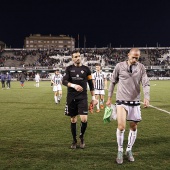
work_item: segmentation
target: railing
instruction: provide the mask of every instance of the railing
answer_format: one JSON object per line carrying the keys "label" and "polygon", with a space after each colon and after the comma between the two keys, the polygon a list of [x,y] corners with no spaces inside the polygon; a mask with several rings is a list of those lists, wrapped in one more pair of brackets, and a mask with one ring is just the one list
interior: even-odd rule
{"label": "railing", "polygon": [[[3,71],[7,71],[7,70],[11,71],[15,71],[22,70],[20,71],[35,70],[54,70],[59,67],[45,66],[35,66],[33,67],[0,67],[0,70]],[[145,66],[146,69],[154,70],[155,69],[159,70],[166,69],[170,69],[170,66]],[[114,69],[115,66],[107,67],[108,66],[101,68],[105,70],[106,68],[107,70]],[[61,70],[66,69],[61,67],[59,69]],[[92,68],[94,67],[95,69],[95,66],[89,66],[90,68],[93,67]]]}

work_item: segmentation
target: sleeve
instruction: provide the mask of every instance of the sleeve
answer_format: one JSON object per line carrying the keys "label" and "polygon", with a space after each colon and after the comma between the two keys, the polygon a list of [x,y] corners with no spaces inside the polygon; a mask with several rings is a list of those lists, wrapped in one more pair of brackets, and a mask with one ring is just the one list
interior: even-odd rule
{"label": "sleeve", "polygon": [[62,82],[63,85],[67,86],[70,80],[69,67],[67,67],[63,77]]}
{"label": "sleeve", "polygon": [[95,73],[92,74],[92,78],[94,81],[95,77]]}
{"label": "sleeve", "polygon": [[89,85],[90,91],[94,91],[94,86],[92,81],[92,77],[90,69],[87,67],[87,80]]}
{"label": "sleeve", "polygon": [[52,81],[55,83],[56,83],[56,76],[54,74],[53,77]]}
{"label": "sleeve", "polygon": [[61,74],[60,77],[61,75],[61,80],[63,80],[63,76]]}
{"label": "sleeve", "polygon": [[103,72],[103,76],[105,80],[107,77],[106,73]]}
{"label": "sleeve", "polygon": [[63,78],[62,74],[60,74],[60,84],[62,84]]}
{"label": "sleeve", "polygon": [[110,79],[110,83],[108,93],[108,97],[112,97],[115,85],[118,83],[119,79],[119,67],[118,63],[115,67],[115,68]]}
{"label": "sleeve", "polygon": [[142,81],[141,79],[142,83],[143,90],[144,96],[144,98],[150,100],[150,84],[149,79],[147,75],[146,70],[143,64],[142,71]]}

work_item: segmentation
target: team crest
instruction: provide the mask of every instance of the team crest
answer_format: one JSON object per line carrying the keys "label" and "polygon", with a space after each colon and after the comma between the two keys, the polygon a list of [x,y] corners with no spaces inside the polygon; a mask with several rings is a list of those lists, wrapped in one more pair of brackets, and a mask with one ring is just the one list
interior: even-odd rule
{"label": "team crest", "polygon": [[81,71],[82,75],[84,72],[82,69]]}

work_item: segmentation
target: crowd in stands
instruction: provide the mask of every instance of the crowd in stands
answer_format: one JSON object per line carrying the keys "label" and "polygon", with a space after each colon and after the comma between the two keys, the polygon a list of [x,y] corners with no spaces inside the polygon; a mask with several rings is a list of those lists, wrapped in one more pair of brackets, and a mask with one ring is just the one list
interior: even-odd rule
{"label": "crowd in stands", "polygon": [[[13,49],[9,50],[10,49],[6,50],[0,51],[0,67],[9,67],[13,65],[6,65],[6,61],[11,60],[14,62],[17,61],[19,62],[19,67],[56,67],[64,68],[70,64],[71,58],[71,51],[67,50],[45,49],[30,50],[20,49]],[[97,63],[101,63],[102,66],[115,66],[118,62],[126,60],[129,49],[125,49],[103,48],[94,48],[92,49],[79,49],[79,50],[82,55],[84,64],[85,64],[90,67],[94,67]],[[141,49],[141,53],[140,62],[144,64],[146,66],[166,66],[170,65],[170,50],[168,49],[162,49],[156,48],[148,49],[150,48],[146,49]],[[151,71],[150,75],[156,74],[156,72],[152,73]],[[31,57],[29,61],[26,58]]]}
{"label": "crowd in stands", "polygon": [[[168,65],[170,64],[169,62],[169,58],[170,54],[168,49],[164,49],[158,50],[160,49],[153,49],[155,50],[151,49],[147,49],[149,50],[145,50],[145,55],[146,53],[148,57],[150,62],[149,65]],[[165,56],[166,54],[166,58],[163,58],[163,56]]]}

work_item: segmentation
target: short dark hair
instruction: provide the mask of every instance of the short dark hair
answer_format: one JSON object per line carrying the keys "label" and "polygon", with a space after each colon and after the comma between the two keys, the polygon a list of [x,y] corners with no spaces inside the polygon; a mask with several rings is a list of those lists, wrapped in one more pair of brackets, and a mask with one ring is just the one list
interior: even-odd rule
{"label": "short dark hair", "polygon": [[56,71],[59,71],[59,69],[56,69]]}
{"label": "short dark hair", "polygon": [[76,50],[72,51],[71,57],[72,56],[73,58],[73,54],[76,53],[80,53],[80,51],[79,50]]}
{"label": "short dark hair", "polygon": [[76,53],[80,53],[80,51],[78,50],[74,50],[73,49],[72,54]]}
{"label": "short dark hair", "polygon": [[96,63],[96,66],[101,66],[101,64],[100,63]]}

